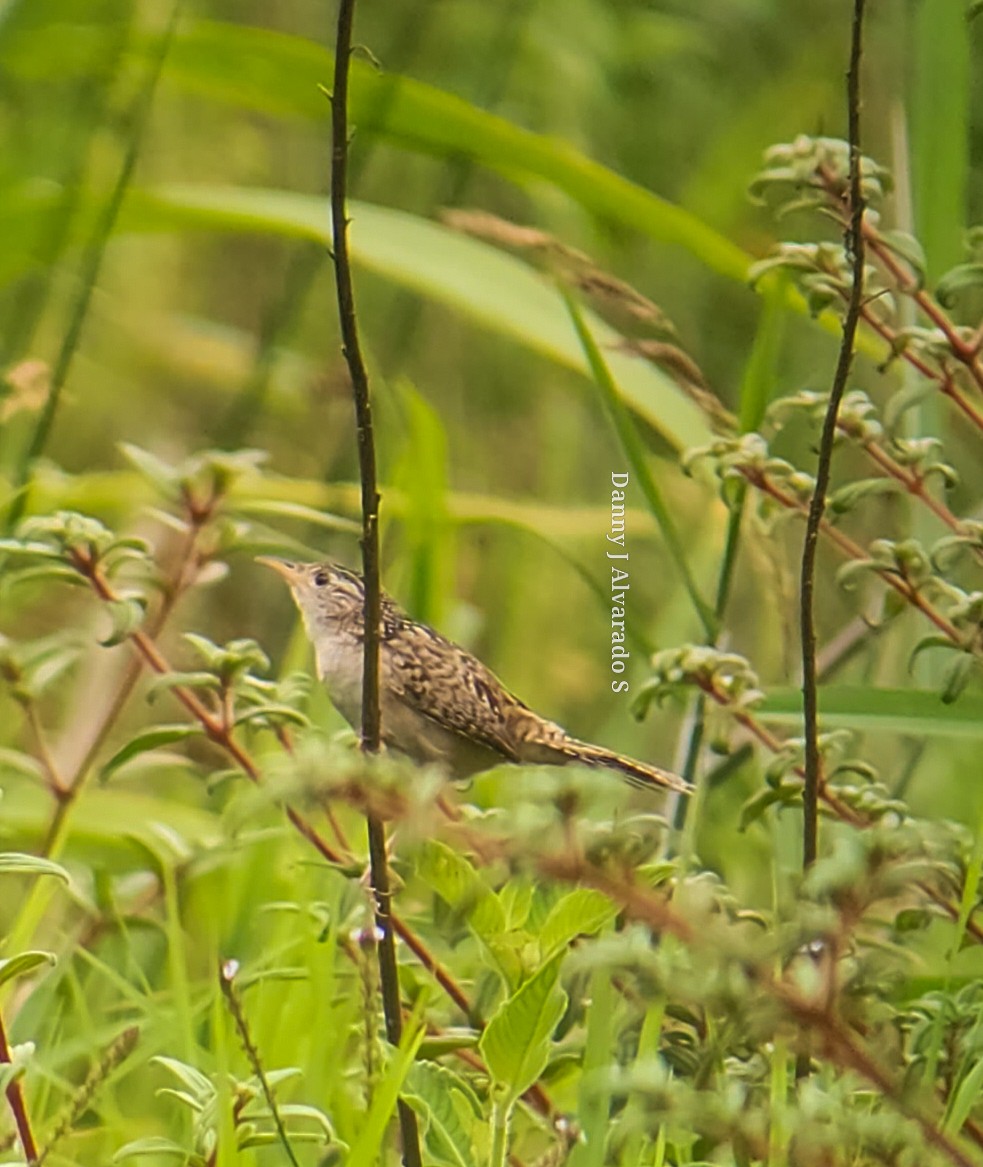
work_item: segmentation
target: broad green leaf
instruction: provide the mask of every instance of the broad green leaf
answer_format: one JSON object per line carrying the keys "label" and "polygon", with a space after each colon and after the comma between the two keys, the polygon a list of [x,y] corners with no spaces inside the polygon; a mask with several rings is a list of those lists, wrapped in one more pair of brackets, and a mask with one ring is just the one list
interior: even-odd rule
{"label": "broad green leaf", "polygon": [[948,0],[922,0],[911,14],[909,64],[910,74],[905,98],[906,114],[910,122],[911,146],[910,161],[915,233],[924,249],[929,280],[956,263],[962,256],[971,160],[968,146],[973,104],[974,61],[965,18],[966,5]]}
{"label": "broad green leaf", "polygon": [[490,1020],[479,1043],[479,1050],[495,1083],[506,1090],[508,1099],[513,1102],[537,1081],[548,1061],[551,1036],[566,1008],[567,995],[558,984],[559,973],[564,954],[560,953],[547,963],[513,995],[502,1003]]}
{"label": "broad green leaf", "polygon": [[[966,692],[953,704],[944,704],[939,693],[925,690],[876,688],[844,685],[823,687],[820,692],[820,719],[825,726],[931,737],[983,739],[983,696]],[[796,689],[780,689],[770,692],[757,711],[762,719],[774,724],[797,725],[801,723],[801,692]]]}
{"label": "broad green leaf", "polygon": [[983,1061],[977,1061],[962,1081],[950,1103],[950,1107],[942,1125],[943,1132],[949,1135],[955,1135],[960,1131],[974,1109],[978,1105],[983,1087]]}
{"label": "broad green leaf", "polygon": [[[354,262],[425,296],[431,297],[578,373],[589,377],[590,368],[556,289],[525,264],[484,243],[417,216],[351,200],[351,249]],[[331,242],[326,199],[280,190],[235,187],[174,185],[146,190],[131,190],[120,220],[120,230],[149,231],[201,229],[266,233]],[[679,449],[708,442],[710,433],[697,408],[666,376],[649,363],[612,349],[604,355],[619,392],[630,406]],[[583,314],[599,346],[615,346],[620,336],[590,312]]]}
{"label": "broad green leaf", "polygon": [[496,896],[466,858],[438,840],[427,840],[420,849],[416,874],[453,909],[465,916],[470,926],[481,939],[490,942],[506,930],[505,914]]}
{"label": "broad green leaf", "polygon": [[[470,158],[511,177],[526,176],[546,181],[601,218],[636,230],[658,241],[684,247],[709,268],[739,283],[745,280],[751,257],[692,214],[591,160],[561,140],[533,133],[444,91],[409,78],[383,73],[371,64],[357,58],[352,61],[350,88],[351,120],[359,133],[378,133],[410,149],[443,157]],[[332,55],[312,42],[256,28],[200,21],[182,25],[169,54],[165,77],[197,92],[269,114],[314,117],[328,121],[330,104],[320,89],[331,77]]]}
{"label": "broad green leaf", "polygon": [[443,420],[422,394],[406,381],[399,386],[405,434],[392,476],[393,482],[403,491],[407,505],[401,528],[409,585],[405,590],[408,609],[416,619],[439,626],[442,617],[441,602],[453,589],[453,535],[455,528],[448,509],[448,439]]}
{"label": "broad green leaf", "polygon": [[131,759],[146,752],[202,733],[201,727],[196,724],[183,723],[155,726],[138,734],[112,756],[102,769],[102,777],[107,778]]}
{"label": "broad green leaf", "polygon": [[[610,529],[610,506],[564,506],[465,491],[449,491],[448,510],[456,523],[471,525],[497,524],[519,528],[552,542],[604,536]],[[42,466],[36,485],[37,507],[47,509],[64,505],[79,506],[121,516],[121,501],[145,503],[149,499],[138,475],[124,471],[83,474],[69,478],[46,476]],[[244,499],[252,507],[254,500],[272,499],[351,516],[359,514],[359,486],[355,483],[328,483],[312,479],[297,479],[268,475],[260,485],[237,485],[230,501],[237,509]],[[654,525],[646,509],[631,506],[625,514],[635,538],[651,541],[655,536]],[[386,512],[402,517],[407,512],[407,501],[401,489],[385,486]]]}
{"label": "broad green leaf", "polygon": [[268,499],[248,499],[237,503],[236,510],[243,513],[291,519],[333,530],[356,534],[361,533],[361,525],[349,518],[329,513],[298,503]]}
{"label": "broad green leaf", "polygon": [[587,888],[577,888],[563,896],[551,909],[539,932],[539,939],[543,958],[548,959],[565,948],[577,936],[595,934],[617,914],[617,908],[600,892]]}
{"label": "broad green leaf", "polygon": [[420,1115],[428,1150],[437,1162],[454,1167],[470,1167],[475,1161],[474,1134],[478,1121],[483,1117],[479,1101],[466,1081],[445,1067],[432,1062],[418,1061],[412,1067],[402,1096]]}

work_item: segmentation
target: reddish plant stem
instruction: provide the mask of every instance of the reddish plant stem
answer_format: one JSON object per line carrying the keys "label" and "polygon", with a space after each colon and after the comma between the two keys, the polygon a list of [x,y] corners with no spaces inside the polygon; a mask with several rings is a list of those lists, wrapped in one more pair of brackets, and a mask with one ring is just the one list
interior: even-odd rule
{"label": "reddish plant stem", "polygon": [[964,533],[964,525],[948,507],[925,488],[925,480],[915,472],[900,463],[873,441],[863,443],[863,448],[872,461],[890,477],[902,484],[907,492],[920,500],[945,525],[954,532],[958,534]]}
{"label": "reddish plant stem", "polygon": [[[38,1150],[31,1126],[20,1079],[18,1078],[9,1083],[5,1092],[28,1164],[36,1164],[38,1157]],[[0,1064],[12,1064],[13,1059],[2,1017],[0,1017]]]}
{"label": "reddish plant stem", "polygon": [[[977,429],[983,432],[983,413],[967,398],[960,392],[950,371],[944,368],[935,368],[916,353],[905,347],[899,353],[900,357],[927,379],[937,383],[942,394],[950,399]],[[880,319],[865,305],[862,309],[862,320],[887,343],[892,352],[896,352],[896,334],[892,327]]]}
{"label": "reddish plant stem", "polygon": [[[128,665],[85,753],[68,780],[55,788],[56,806],[42,842],[40,854],[47,855],[51,853],[75,804],[80,796],[99,751],[133,692],[141,672],[140,659],[134,658]],[[188,527],[160,605],[146,626],[145,634],[155,640],[166,624],[177,602],[190,585],[190,570],[195,559],[198,540],[202,530],[212,517],[220,497],[215,492],[202,504],[186,493],[184,499]]]}
{"label": "reddish plant stem", "polygon": [[[863,223],[864,242],[890,276],[899,292],[912,300],[927,319],[943,334],[956,361],[963,366],[978,389],[983,391],[983,370],[979,358],[983,340],[983,324],[969,341],[964,339],[941,305],[920,286],[920,282],[887,244],[876,225],[866,218]],[[978,428],[983,429],[983,415],[958,392],[947,369],[937,370],[906,348],[901,351],[901,356],[926,377],[939,383],[941,391],[957,405]],[[828,166],[820,165],[817,171],[820,182],[830,200],[831,207],[841,218],[845,227],[844,204],[841,184]],[[862,319],[896,351],[894,330],[874,314],[866,303],[862,309]]]}
{"label": "reddish plant stem", "polygon": [[872,252],[891,276],[899,290],[912,299],[925,316],[943,333],[955,358],[967,371],[978,389],[983,390],[983,371],[978,360],[978,349],[976,345],[963,339],[943,309],[917,282],[884,242],[875,226],[867,222],[864,227],[865,238]]}

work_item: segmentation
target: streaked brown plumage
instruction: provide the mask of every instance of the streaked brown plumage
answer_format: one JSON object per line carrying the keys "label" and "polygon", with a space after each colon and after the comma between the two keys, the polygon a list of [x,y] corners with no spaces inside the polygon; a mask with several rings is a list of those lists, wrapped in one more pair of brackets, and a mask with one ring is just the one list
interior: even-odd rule
{"label": "streaked brown plumage", "polygon": [[[381,733],[386,745],[419,761],[443,764],[454,777],[463,777],[504,762],[560,765],[576,763],[613,770],[636,787],[690,790],[676,774],[573,738],[558,725],[539,716],[506,689],[479,660],[426,625],[414,621],[388,597],[383,594],[381,612],[380,675]],[[360,727],[364,626],[362,577],[337,564],[299,564],[263,556],[259,561],[277,571],[290,586],[316,651],[318,673],[335,705],[353,727]]]}

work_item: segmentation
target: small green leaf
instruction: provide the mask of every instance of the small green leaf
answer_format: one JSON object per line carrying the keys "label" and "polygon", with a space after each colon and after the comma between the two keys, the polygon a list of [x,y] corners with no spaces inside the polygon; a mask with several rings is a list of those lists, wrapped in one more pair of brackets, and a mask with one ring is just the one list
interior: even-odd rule
{"label": "small green leaf", "polygon": [[777,803],[784,803],[788,801],[781,789],[768,785],[760,789],[744,802],[741,808],[738,825],[738,831],[745,832],[749,826],[761,819],[769,808]]}
{"label": "small green leaf", "polygon": [[118,447],[125,458],[135,467],[137,471],[163,494],[170,496],[176,491],[179,475],[177,469],[138,446],[122,441]]}
{"label": "small green leaf", "polygon": [[142,598],[135,597],[108,602],[104,605],[111,618],[112,624],[110,635],[99,643],[105,647],[114,647],[128,639],[136,629],[140,627],[146,617],[146,601]]}
{"label": "small green leaf", "polygon": [[187,1149],[169,1139],[162,1136],[149,1136],[131,1142],[120,1148],[113,1156],[113,1163],[120,1162],[126,1159],[151,1155],[172,1155],[186,1160],[188,1153]]}
{"label": "small green leaf", "polygon": [[55,966],[56,958],[54,954],[44,951],[27,951],[5,960],[0,960],[0,985],[10,982],[18,977],[28,975],[43,966]]}
{"label": "small green leaf", "polygon": [[64,868],[50,860],[37,856],[12,852],[0,853],[0,874],[22,874],[53,875],[67,884],[71,881],[68,873]]}
{"label": "small green leaf", "polygon": [[215,674],[201,670],[193,671],[181,671],[175,670],[156,678],[147,689],[147,700],[152,703],[160,694],[179,686],[192,689],[209,690],[216,690],[220,688],[220,680]]}
{"label": "small green leaf", "polygon": [[828,501],[830,511],[836,514],[844,513],[854,508],[858,503],[867,498],[904,493],[905,487],[895,479],[881,477],[861,480],[848,483],[831,494]]}
{"label": "small green leaf", "polygon": [[957,701],[964,692],[968,684],[976,664],[975,658],[967,653],[960,655],[950,662],[943,676],[943,687],[941,695],[941,700],[944,704],[949,705]]}
{"label": "small green leaf", "polygon": [[280,725],[287,723],[302,727],[310,726],[310,719],[303,713],[287,705],[270,703],[253,707],[235,718],[235,725],[240,726],[258,721],[265,725]]}
{"label": "small green leaf", "polygon": [[133,758],[139,755],[166,745],[202,734],[201,727],[196,724],[183,723],[176,724],[156,726],[140,733],[118,751],[102,768],[101,774],[104,780]]}
{"label": "small green leaf", "polygon": [[479,1049],[494,1081],[506,1090],[510,1103],[522,1095],[539,1077],[547,1063],[550,1049],[550,1039],[566,1008],[567,995],[558,984],[560,967],[565,953],[560,953],[545,965],[513,995],[501,1004],[489,1022],[479,1042]]}
{"label": "small green leaf", "polygon": [[945,308],[952,308],[959,294],[967,290],[983,286],[983,263],[968,263],[959,265],[947,272],[940,280],[936,288],[936,298]]}
{"label": "small green leaf", "polygon": [[417,869],[418,874],[451,908],[465,916],[469,925],[482,940],[491,942],[506,930],[506,918],[499,900],[467,860],[444,843],[428,839],[421,848]]}
{"label": "small green leaf", "polygon": [[955,644],[946,636],[939,634],[932,634],[921,639],[911,652],[908,664],[909,672],[911,671],[917,658],[925,651],[932,649],[941,649],[947,652],[957,652],[961,653],[964,651],[959,645]]}
{"label": "small green leaf", "polygon": [[164,1055],[159,1055],[152,1058],[153,1062],[165,1068],[178,1078],[181,1083],[187,1087],[190,1096],[199,1102],[211,1100],[215,1094],[215,1089],[210,1079],[200,1071],[184,1062]]}
{"label": "small green leaf", "polygon": [[917,290],[921,289],[925,282],[926,260],[924,250],[919,240],[909,233],[898,230],[888,230],[880,232],[880,238],[892,251],[906,262],[917,281]]}
{"label": "small green leaf", "polygon": [[270,668],[270,662],[268,656],[255,640],[248,638],[240,638],[230,641],[224,645],[217,645],[206,637],[193,633],[185,633],[184,638],[194,649],[210,669],[214,670],[222,679],[231,679],[254,669],[264,672]]}

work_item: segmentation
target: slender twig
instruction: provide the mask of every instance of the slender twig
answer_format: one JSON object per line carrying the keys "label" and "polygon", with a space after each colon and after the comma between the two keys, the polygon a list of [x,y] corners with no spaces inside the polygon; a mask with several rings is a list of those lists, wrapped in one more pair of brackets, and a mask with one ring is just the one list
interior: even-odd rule
{"label": "slender twig", "polygon": [[36,702],[28,695],[20,701],[34,741],[35,748],[45,774],[49,790],[59,802],[67,796],[68,785],[60,773],[59,768],[50,750],[38,712]]}
{"label": "slender twig", "polygon": [[95,226],[90,243],[83,257],[79,293],[52,371],[50,389],[30,440],[13,475],[13,500],[7,514],[6,531],[12,531],[27,509],[29,485],[34,466],[47,444],[68,375],[78,346],[109,239],[114,227],[134,170],[157,84],[170,46],[183,0],[174,0],[168,21],[149,66],[147,76],[129,114],[130,132],[120,169],[108,200]]}
{"label": "slender twig", "polygon": [[[38,1161],[38,1151],[28,1113],[20,1079],[16,1078],[8,1084],[5,1092],[15,1123],[27,1163],[33,1165]],[[2,1017],[0,1017],[0,1064],[11,1064],[13,1059]]]}
{"label": "slender twig", "polygon": [[[862,234],[866,245],[890,276],[898,292],[910,298],[944,337],[955,360],[963,366],[978,389],[983,390],[983,367],[979,362],[980,348],[983,343],[983,324],[972,340],[965,340],[938,302],[925,291],[918,278],[909,271],[884,239],[877,225],[866,217],[862,224]],[[899,345],[895,329],[872,310],[871,301],[864,301],[861,308],[861,320],[888,343],[892,355],[903,359],[925,377],[939,385],[940,391],[954,403],[978,429],[983,429],[983,416],[978,407],[961,393],[944,359],[939,359],[939,367],[935,368],[910,345]],[[849,220],[843,213],[841,181],[828,165],[820,164],[817,172],[819,181],[830,199],[829,209],[838,215],[844,228],[848,228]],[[851,296],[841,287],[840,295],[848,303]]]}
{"label": "slender twig", "polygon": [[241,1044],[252,1069],[260,1084],[281,1144],[292,1167],[300,1167],[280,1115],[275,1096],[264,1069],[258,1049],[252,1039],[243,1009],[233,983],[239,964],[233,960],[220,962],[218,970],[219,987],[232,1015]]}
{"label": "slender twig", "polygon": [[815,483],[806,523],[801,566],[800,601],[801,648],[803,671],[803,706],[805,753],[805,784],[803,794],[803,865],[808,868],[816,860],[818,849],[818,807],[822,781],[818,723],[817,649],[814,616],[815,571],[819,536],[826,503],[839,407],[845,390],[850,369],[863,298],[864,250],[863,222],[864,208],[861,185],[860,122],[860,68],[864,6],[865,0],[854,0],[850,61],[847,84],[850,161],[850,223],[847,246],[852,258],[852,284],[838,360],[821,435]]}
{"label": "slender twig", "polygon": [[[955,645],[978,654],[983,652],[983,646],[974,639],[962,636],[958,628],[923,595],[900,571],[875,566],[871,569],[885,584],[897,592],[912,606],[918,610]],[[807,509],[799,500],[784,490],[758,470],[742,467],[740,471],[751,484],[787,509],[806,517]],[[819,528],[849,559],[858,560],[867,558],[863,548],[845,533],[823,518]]]}
{"label": "slender twig", "polygon": [[[362,750],[376,754],[380,748],[379,646],[381,602],[380,593],[378,527],[379,498],[369,381],[359,341],[347,237],[348,87],[355,0],[340,0],[337,24],[332,99],[332,158],[330,195],[335,277],[343,351],[350,372],[356,417],[362,504],[362,552],[364,587],[364,638],[361,735]],[[392,1045],[398,1047],[402,1036],[402,1016],[394,935],[385,825],[371,810],[366,815],[372,884],[375,898],[381,992],[387,1037]],[[401,1098],[397,1104],[402,1140],[402,1154],[405,1167],[420,1167],[422,1161],[417,1120],[413,1109]]]}

